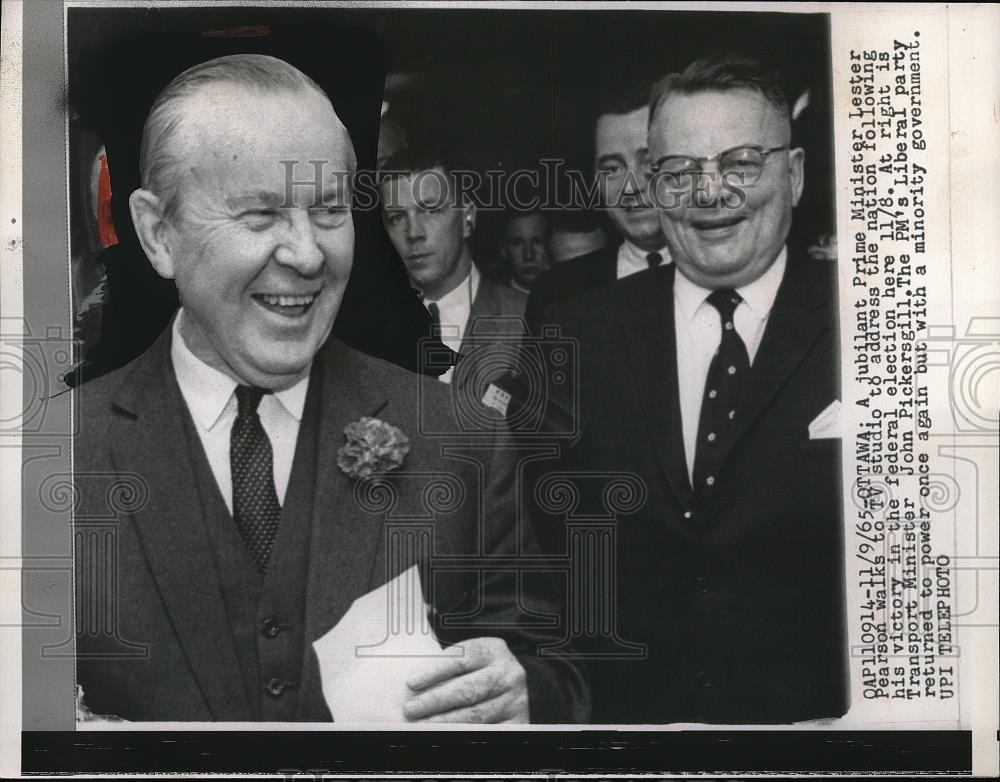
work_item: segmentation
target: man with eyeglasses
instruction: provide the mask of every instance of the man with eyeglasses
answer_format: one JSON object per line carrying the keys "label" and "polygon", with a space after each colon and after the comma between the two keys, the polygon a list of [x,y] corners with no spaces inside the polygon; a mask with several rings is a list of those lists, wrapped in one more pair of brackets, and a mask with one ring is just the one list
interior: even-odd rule
{"label": "man with eyeglasses", "polygon": [[[838,428],[839,384],[835,274],[824,262],[790,256],[785,244],[803,185],[804,150],[792,146],[788,103],[777,76],[760,62],[731,54],[704,58],[662,80],[652,94],[649,139],[654,198],[674,264],[596,290],[554,308],[565,335],[579,340],[579,440],[565,451],[560,468],[574,474],[627,473],[641,477],[647,494],[638,511],[618,516],[615,541],[613,611],[593,651],[609,653],[589,663],[594,691],[594,720],[603,723],[788,723],[840,716],[847,709],[840,445]],[[589,513],[584,496],[575,514]]]}

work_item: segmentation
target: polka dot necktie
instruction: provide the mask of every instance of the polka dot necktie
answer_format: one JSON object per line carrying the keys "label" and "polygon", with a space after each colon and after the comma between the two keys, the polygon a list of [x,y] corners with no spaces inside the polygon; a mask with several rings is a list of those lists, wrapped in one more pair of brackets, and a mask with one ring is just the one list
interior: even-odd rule
{"label": "polka dot necktie", "polygon": [[240,385],[235,389],[238,405],[238,412],[231,431],[230,455],[233,492],[233,515],[238,531],[249,549],[260,571],[265,573],[278,526],[281,510],[274,483],[272,446],[258,416],[257,408],[266,390],[260,388]]}
{"label": "polka dot necktie", "polygon": [[734,312],[743,299],[734,290],[715,290],[706,300],[719,312],[722,327],[720,344],[711,362],[707,376],[699,421],[693,476],[695,493],[708,496],[716,484],[718,470],[729,443],[728,439],[736,416],[741,395],[746,383],[750,367],[747,350],[735,327]]}
{"label": "polka dot necktie", "polygon": [[655,268],[661,265],[663,259],[661,254],[657,252],[651,252],[646,255],[647,262],[650,269]]}

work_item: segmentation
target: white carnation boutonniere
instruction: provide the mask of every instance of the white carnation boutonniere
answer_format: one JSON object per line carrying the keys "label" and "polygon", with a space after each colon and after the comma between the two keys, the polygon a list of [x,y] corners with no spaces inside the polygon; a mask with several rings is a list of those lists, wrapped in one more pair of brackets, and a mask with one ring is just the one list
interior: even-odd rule
{"label": "white carnation boutonniere", "polygon": [[409,438],[398,428],[377,418],[366,416],[347,425],[343,430],[347,441],[339,450],[337,463],[339,468],[347,475],[356,479],[363,479],[378,473],[384,473],[397,469],[402,465],[410,447]]}

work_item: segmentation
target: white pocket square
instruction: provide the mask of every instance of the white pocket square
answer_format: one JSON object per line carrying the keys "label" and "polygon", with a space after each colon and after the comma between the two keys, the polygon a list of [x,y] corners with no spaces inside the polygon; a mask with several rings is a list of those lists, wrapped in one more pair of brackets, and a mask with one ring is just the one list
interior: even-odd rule
{"label": "white pocket square", "polygon": [[841,423],[841,400],[835,400],[822,411],[812,422],[809,426],[809,440],[842,438]]}

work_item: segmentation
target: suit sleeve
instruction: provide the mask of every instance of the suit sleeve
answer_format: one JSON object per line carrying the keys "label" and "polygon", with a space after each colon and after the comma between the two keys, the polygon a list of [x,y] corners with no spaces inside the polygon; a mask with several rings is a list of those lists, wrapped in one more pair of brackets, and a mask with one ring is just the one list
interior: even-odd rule
{"label": "suit sleeve", "polygon": [[[536,723],[580,723],[590,721],[590,694],[582,664],[572,658],[573,650],[562,644],[564,636],[569,638],[568,619],[553,570],[525,570],[517,578],[504,578],[508,592],[514,589],[514,604],[527,621],[517,629],[502,635],[526,671],[529,691],[531,722]],[[539,563],[545,561],[539,546],[532,516],[519,492],[521,472],[515,443],[508,437],[503,437],[493,451],[493,462],[486,484],[487,516],[496,516],[496,525],[487,520],[488,543],[495,553],[515,554],[527,562]],[[546,615],[556,617],[555,626],[544,626],[535,618]]]}
{"label": "suit sleeve", "polygon": [[518,451],[511,437],[506,433],[494,440],[491,448],[482,448],[482,518],[480,522],[483,555],[494,564],[485,565],[460,602],[447,609],[452,618],[469,617],[468,623],[457,624],[438,615],[435,629],[443,643],[452,644],[471,637],[494,636],[504,639],[525,670],[529,695],[529,710],[531,723],[579,723],[589,721],[590,695],[581,665],[573,659],[573,652],[563,644],[563,637],[567,636],[565,612],[557,590],[557,580],[541,554],[531,519],[519,509],[526,505],[518,495]]}

